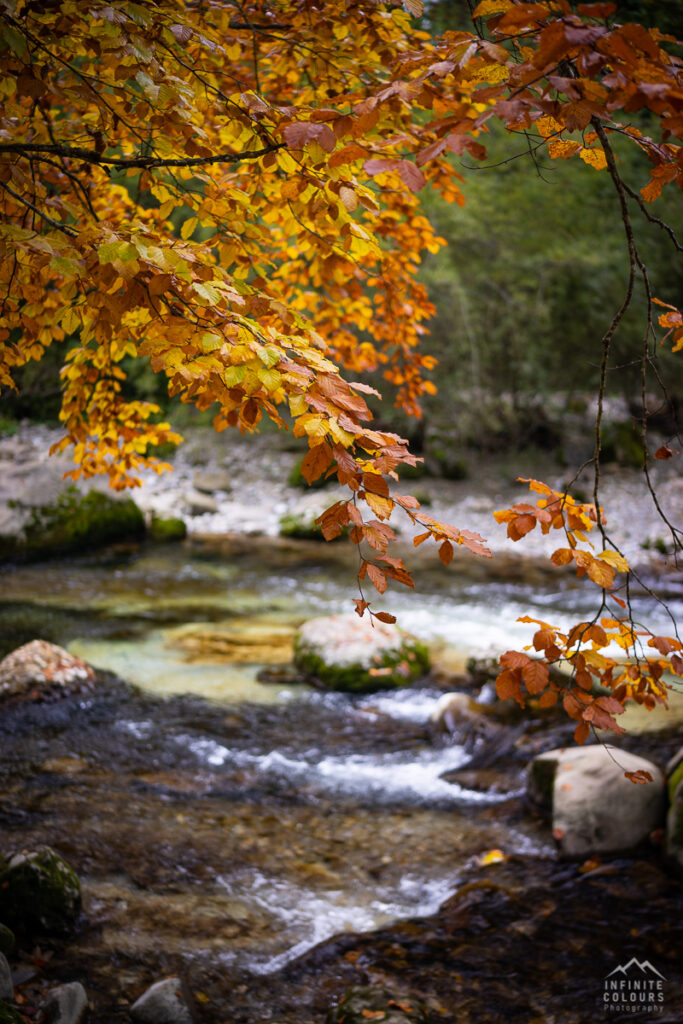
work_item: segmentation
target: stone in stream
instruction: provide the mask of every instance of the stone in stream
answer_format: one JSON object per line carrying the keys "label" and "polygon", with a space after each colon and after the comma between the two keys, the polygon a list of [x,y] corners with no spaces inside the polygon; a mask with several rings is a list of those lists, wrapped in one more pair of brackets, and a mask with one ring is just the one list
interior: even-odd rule
{"label": "stone in stream", "polygon": [[94,689],[96,678],[94,670],[85,662],[58,646],[43,640],[37,639],[17,648],[0,661],[0,702],[9,698],[26,696],[33,700],[50,699],[76,692],[87,692]]}
{"label": "stone in stream", "polygon": [[[586,747],[559,748],[537,756],[531,764],[527,791],[531,799],[552,812],[552,830],[563,855],[580,857],[595,852],[606,852],[631,849],[647,838],[649,833],[660,826],[663,818],[665,785],[662,773],[652,762],[617,748],[597,744]],[[636,785],[624,776],[625,771],[645,771],[651,774],[653,782]]]}
{"label": "stone in stream", "polygon": [[178,977],[173,976],[155,983],[133,1004],[130,1010],[131,1017],[141,1024],[193,1024],[193,1019],[187,1006],[182,997],[181,984]]}
{"label": "stone in stream", "polygon": [[230,491],[232,479],[230,474],[224,469],[217,468],[210,470],[199,470],[193,475],[192,483],[195,489],[200,492],[211,494],[218,491]]}
{"label": "stone in stream", "polygon": [[376,622],[350,614],[314,618],[304,623],[295,637],[294,665],[301,671],[312,677],[329,689],[356,692],[365,692],[407,686],[429,670],[429,655],[427,647],[416,639],[404,633],[394,625]]}
{"label": "stone in stream", "polygon": [[80,1024],[84,1019],[88,1009],[88,1001],[85,989],[79,982],[71,982],[59,986],[49,992],[44,1005],[45,1019],[50,1024]]}
{"label": "stone in stream", "polygon": [[380,986],[355,986],[346,992],[337,1005],[328,1012],[325,1024],[368,1024],[368,1021],[375,1020],[384,1024],[429,1024],[429,1018],[422,1004],[410,997],[389,990]]}
{"label": "stone in stream", "polygon": [[53,934],[67,933],[72,930],[79,916],[81,907],[81,891],[78,877],[65,860],[49,847],[41,846],[32,851],[23,851],[8,858],[0,857],[0,888],[3,897],[2,908],[3,918],[13,930],[30,938],[44,933]]}

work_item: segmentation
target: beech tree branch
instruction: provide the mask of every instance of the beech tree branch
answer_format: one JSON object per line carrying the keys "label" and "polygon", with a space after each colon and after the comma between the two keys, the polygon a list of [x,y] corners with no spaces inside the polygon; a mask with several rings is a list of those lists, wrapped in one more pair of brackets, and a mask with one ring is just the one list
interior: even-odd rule
{"label": "beech tree branch", "polygon": [[245,151],[238,154],[231,153],[213,154],[207,157],[165,158],[150,156],[128,157],[106,157],[94,150],[64,145],[21,143],[0,143],[0,152],[14,153],[35,159],[40,159],[40,154],[47,154],[80,160],[87,163],[120,169],[127,168],[145,169],[171,167],[190,167],[218,163],[235,163],[249,159],[255,159],[285,147],[286,143],[273,143],[258,150]]}

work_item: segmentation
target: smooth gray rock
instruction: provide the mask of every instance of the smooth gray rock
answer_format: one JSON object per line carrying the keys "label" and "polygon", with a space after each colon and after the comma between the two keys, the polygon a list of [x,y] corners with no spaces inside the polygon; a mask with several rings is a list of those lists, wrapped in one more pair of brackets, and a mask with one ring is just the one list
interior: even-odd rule
{"label": "smooth gray rock", "polygon": [[[658,767],[645,759],[616,748],[597,744],[586,747],[559,748],[537,756],[531,764],[528,786],[529,796],[543,806],[551,808],[553,834],[563,855],[580,857],[595,852],[605,852],[632,849],[663,823],[666,784]],[[654,780],[650,783],[636,785],[624,776],[625,771],[648,771]]]}
{"label": "smooth gray rock", "polygon": [[199,515],[207,513],[214,513],[218,511],[218,505],[214,498],[207,494],[197,491],[189,492],[185,497],[184,502],[188,510],[191,515]]}
{"label": "smooth gray rock", "polygon": [[8,961],[4,955],[0,952],[0,1000],[13,1001],[14,991],[12,981],[12,973]]}
{"label": "smooth gray rock", "polygon": [[192,481],[194,488],[198,491],[211,494],[217,491],[227,491],[230,489],[232,480],[231,476],[226,470],[220,469],[212,470],[198,470],[194,475]]}
{"label": "smooth gray rock", "polygon": [[176,977],[171,977],[153,984],[133,1005],[130,1011],[131,1017],[141,1024],[193,1024],[193,1019],[187,1006],[182,998],[180,980]]}
{"label": "smooth gray rock", "polygon": [[85,989],[78,981],[59,986],[49,992],[44,1007],[48,1024],[81,1024],[85,1017],[88,1007],[88,1001]]}

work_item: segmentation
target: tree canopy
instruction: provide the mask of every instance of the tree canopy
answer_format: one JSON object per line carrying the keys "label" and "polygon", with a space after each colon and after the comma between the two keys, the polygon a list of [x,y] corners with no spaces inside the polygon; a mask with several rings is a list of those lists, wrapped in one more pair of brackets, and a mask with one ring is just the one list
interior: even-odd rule
{"label": "tree canopy", "polygon": [[[180,440],[153,404],[125,397],[124,359],[146,357],[168,380],[169,392],[202,409],[216,408],[214,427],[253,431],[264,415],[309,442],[302,470],[308,482],[332,474],[351,491],[320,518],[327,539],[348,527],[360,553],[359,583],[369,579],[381,595],[390,579],[412,586],[407,566],[391,554],[391,515],[401,511],[422,528],[414,543],[434,540],[446,565],[458,545],[487,557],[485,539],[463,527],[435,521],[411,495],[396,493],[397,469],[417,462],[403,438],[373,427],[365,396],[374,389],[354,376],[380,368],[403,410],[417,416],[436,361],[420,346],[434,308],[416,273],[422,257],[444,245],[420,206],[420,192],[428,185],[452,204],[466,202],[455,158],[485,162],[490,126],[496,121],[524,145],[531,159],[578,160],[612,180],[631,268],[620,308],[610,312],[597,348],[601,359],[593,502],[580,502],[531,480],[539,500],[496,513],[516,541],[535,528],[560,530],[565,540],[552,559],[589,577],[603,593],[596,618],[566,633],[537,622],[533,656],[508,651],[498,685],[500,696],[539,696],[543,705],[562,699],[582,741],[592,725],[620,730],[614,717],[629,697],[650,706],[665,699],[664,672],[683,674],[680,640],[637,631],[630,617],[627,561],[609,540],[598,496],[602,401],[612,342],[638,284],[648,298],[641,359],[643,379],[656,374],[660,341],[677,351],[683,348],[683,317],[668,296],[656,296],[633,233],[632,215],[643,216],[660,227],[677,253],[682,245],[650,206],[666,187],[683,187],[683,69],[676,38],[633,20],[620,20],[617,4],[483,0],[453,29],[442,16],[424,19],[422,0],[226,0],[131,2],[0,0],[0,93],[0,286],[2,290],[0,385],[11,389],[16,368],[41,358],[52,342],[70,340],[63,375],[63,449],[73,446],[77,474],[107,473],[114,489],[135,486],[142,468],[164,469],[154,447]],[[624,180],[614,142],[631,144],[641,157],[639,181]],[[547,665],[560,661],[572,670],[565,688],[551,680]],[[393,616],[372,609],[362,590],[356,606],[386,622]],[[624,649],[626,663],[604,654],[609,642]],[[614,691],[611,697],[594,697],[596,679]],[[675,551],[680,549],[680,532],[670,524]],[[597,553],[587,538],[591,528],[598,534]]]}

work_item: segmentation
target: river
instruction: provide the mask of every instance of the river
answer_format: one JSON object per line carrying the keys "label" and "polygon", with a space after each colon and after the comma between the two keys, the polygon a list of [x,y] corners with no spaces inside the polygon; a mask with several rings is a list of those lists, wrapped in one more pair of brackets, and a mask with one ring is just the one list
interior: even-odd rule
{"label": "river", "polygon": [[[534,751],[567,739],[567,727],[554,718],[530,728],[516,747],[514,734],[493,769],[468,775],[464,736],[445,742],[434,735],[428,720],[442,689],[461,682],[465,659],[528,642],[529,634],[515,619],[524,612],[561,624],[590,610],[589,591],[566,578],[561,584],[532,565],[486,577],[478,563],[460,562],[448,573],[421,567],[416,594],[396,593],[381,604],[398,615],[400,624],[434,646],[435,675],[416,688],[364,696],[323,693],[296,679],[288,665],[293,629],[309,616],[347,610],[353,593],[353,565],[348,546],[233,537],[168,546],[122,547],[65,561],[3,569],[0,619],[6,649],[37,635],[60,643],[108,673],[97,695],[15,710],[0,721],[0,844],[10,849],[47,842],[66,856],[83,879],[85,916],[78,935],[51,951],[47,972],[53,980],[84,979],[99,1021],[127,1020],[126,1007],[151,982],[172,971],[181,974],[197,1020],[248,1022],[277,1019],[312,1023],[352,980],[404,980],[412,973],[396,951],[418,942],[421,928],[432,959],[417,987],[439,1020],[505,1020],[506,1003],[491,975],[493,948],[480,949],[481,974],[465,1000],[461,970],[450,970],[442,932],[452,912],[469,933],[473,954],[486,931],[509,925],[509,906],[540,886],[550,920],[558,909],[556,888],[582,876],[557,862],[547,826],[524,806],[525,764]],[[680,892],[653,866],[634,868],[635,861],[605,877],[600,929],[625,910],[609,887],[641,869],[650,910],[634,901],[653,960],[670,956]],[[541,960],[537,989],[546,993],[549,1020],[571,1023],[594,1019],[590,1010],[569,1000],[560,978],[572,969],[571,957],[557,973]],[[583,979],[584,1002],[599,998],[600,979],[627,948],[621,936],[598,956],[590,980]],[[538,1020],[532,987],[518,978],[507,1001],[524,1020]],[[650,920],[669,899],[675,919],[650,936]],[[459,893],[469,908],[472,891],[483,906],[462,916]],[[580,913],[574,889],[566,895],[569,918]],[[502,970],[509,955],[520,965],[512,949],[497,950]],[[576,946],[575,963],[584,963],[587,950]],[[550,945],[560,942],[559,920]]]}

